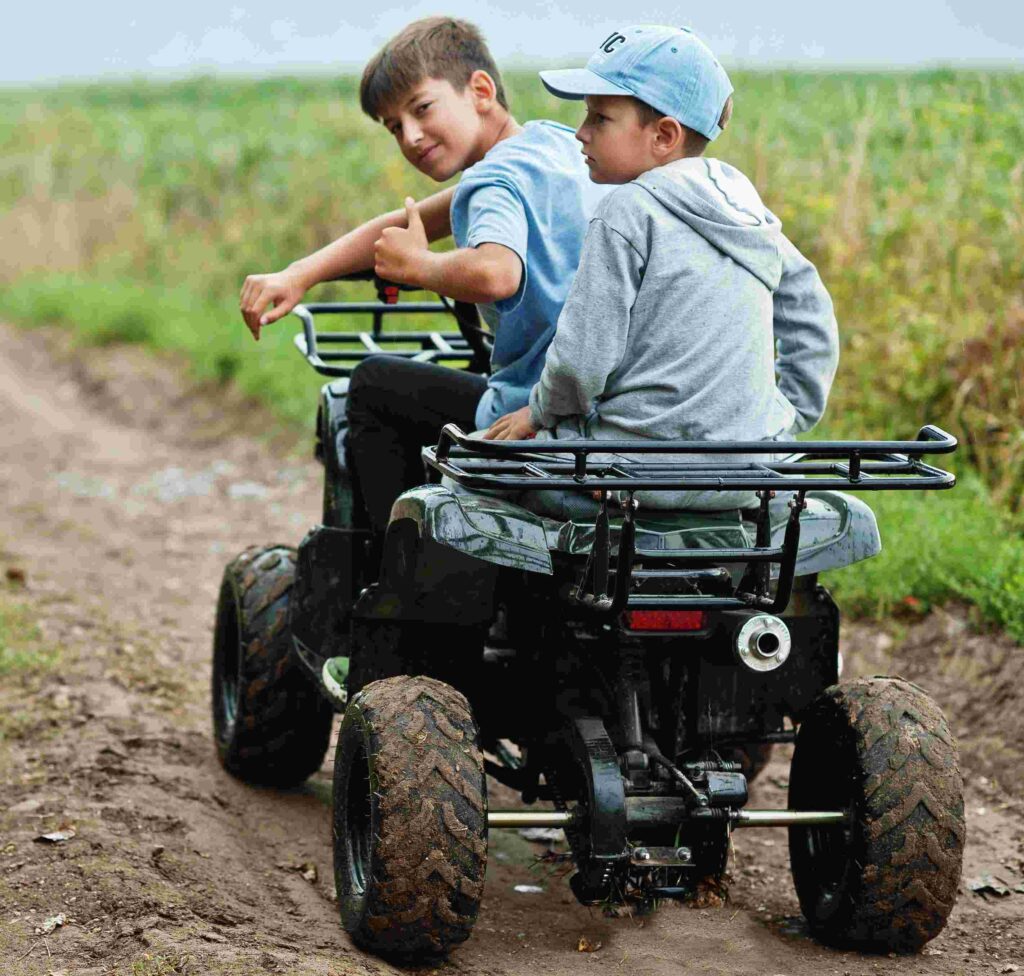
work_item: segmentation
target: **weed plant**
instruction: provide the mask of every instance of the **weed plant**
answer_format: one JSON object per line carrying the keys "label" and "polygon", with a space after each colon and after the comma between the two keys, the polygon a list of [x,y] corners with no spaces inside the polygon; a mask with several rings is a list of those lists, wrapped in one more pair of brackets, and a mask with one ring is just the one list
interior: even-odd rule
{"label": "weed plant", "polygon": [[45,640],[36,622],[37,617],[31,604],[19,598],[10,587],[0,585],[0,774],[9,761],[7,743],[30,733],[45,721],[44,709],[26,707],[26,692],[38,690],[54,668],[60,663],[59,650],[51,643]]}
{"label": "weed plant", "polygon": [[20,674],[41,672],[50,668],[56,662],[56,651],[44,642],[31,609],[13,597],[5,590],[0,589],[0,680],[6,680]]}

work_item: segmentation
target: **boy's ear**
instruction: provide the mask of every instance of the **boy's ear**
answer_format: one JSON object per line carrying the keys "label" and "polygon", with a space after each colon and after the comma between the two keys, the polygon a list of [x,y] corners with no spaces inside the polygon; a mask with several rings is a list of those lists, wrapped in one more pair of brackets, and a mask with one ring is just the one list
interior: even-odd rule
{"label": "boy's ear", "polygon": [[655,153],[666,156],[675,152],[685,142],[685,132],[682,125],[674,118],[664,116],[655,123],[653,148]]}
{"label": "boy's ear", "polygon": [[477,69],[471,75],[467,84],[478,110],[488,110],[496,103],[497,95],[497,87],[491,75],[482,69]]}

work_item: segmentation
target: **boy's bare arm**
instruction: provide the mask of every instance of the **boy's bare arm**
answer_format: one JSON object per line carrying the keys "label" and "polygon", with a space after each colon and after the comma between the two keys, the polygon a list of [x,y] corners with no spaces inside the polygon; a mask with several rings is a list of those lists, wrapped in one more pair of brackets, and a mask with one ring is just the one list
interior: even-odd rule
{"label": "boy's bare arm", "polygon": [[406,198],[407,226],[385,228],[376,245],[375,271],[384,278],[434,291],[459,301],[482,303],[498,301],[516,295],[522,278],[522,261],[512,249],[496,243],[484,243],[476,247],[459,248],[450,252],[434,253],[428,249],[428,235],[417,204],[410,198]]}
{"label": "boy's bare arm", "polygon": [[[295,262],[278,273],[249,275],[246,279],[240,297],[240,309],[247,326],[258,341],[261,326],[275,322],[291,311],[301,300],[307,290],[315,284],[372,268],[375,260],[374,247],[386,228],[404,227],[407,220],[406,209],[397,209],[374,218],[310,255]],[[454,188],[449,188],[425,198],[418,207],[427,241],[438,240],[451,235],[450,209]]]}

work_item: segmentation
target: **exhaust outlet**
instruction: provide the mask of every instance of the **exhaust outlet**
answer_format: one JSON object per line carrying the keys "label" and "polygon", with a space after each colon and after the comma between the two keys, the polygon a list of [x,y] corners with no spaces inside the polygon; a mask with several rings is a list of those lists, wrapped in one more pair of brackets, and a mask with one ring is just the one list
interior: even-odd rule
{"label": "exhaust outlet", "polygon": [[788,627],[780,618],[769,614],[759,613],[748,617],[735,633],[734,644],[734,652],[739,662],[749,669],[758,672],[770,672],[784,664],[790,654],[792,643]]}

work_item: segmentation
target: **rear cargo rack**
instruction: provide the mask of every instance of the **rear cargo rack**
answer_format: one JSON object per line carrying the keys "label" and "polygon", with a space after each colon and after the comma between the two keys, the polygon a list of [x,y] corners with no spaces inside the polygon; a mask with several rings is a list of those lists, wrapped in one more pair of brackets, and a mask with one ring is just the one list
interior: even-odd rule
{"label": "rear cargo rack", "polygon": [[[470,438],[454,424],[443,428],[437,446],[423,450],[426,465],[467,489],[500,491],[563,490],[601,494],[602,504],[596,520],[594,542],[575,593],[577,604],[611,614],[630,608],[659,609],[759,609],[781,614],[790,599],[799,547],[800,521],[807,491],[941,490],[954,487],[955,475],[922,460],[923,456],[952,453],[957,447],[956,438],[934,425],[923,426],[914,441],[628,441],[616,440],[493,441]],[[750,548],[677,550],[670,553],[643,552],[645,569],[634,574],[636,491],[749,491],[757,495],[756,544]],[[630,595],[658,562],[671,561],[672,568],[657,571],[657,579],[690,580],[694,569],[716,565],[744,564],[745,570],[731,597],[700,594]],[[793,493],[782,545],[772,546],[769,501],[779,492]],[[616,557],[612,566],[611,509],[617,496],[622,512]],[[778,583],[771,593],[772,565],[778,565]],[[634,457],[645,453],[663,456],[648,462]],[[687,462],[686,455],[701,455],[699,462]],[[751,455],[750,461],[736,460],[735,455]],[[607,458],[628,453],[630,460]],[[718,463],[708,456],[729,455]],[[666,455],[679,454],[679,460],[664,460]]]}
{"label": "rear cargo rack", "polygon": [[[561,489],[585,491],[692,490],[696,491],[779,490],[912,490],[952,488],[955,483],[953,474],[921,461],[923,455],[953,453],[958,440],[936,426],[922,426],[915,441],[635,441],[615,440],[491,441],[468,437],[454,424],[444,426],[436,447],[424,450],[425,463],[467,488],[511,490]],[[690,455],[755,455],[760,459],[747,462],[687,463],[683,458]],[[680,461],[600,460],[593,455],[680,454]],[[781,460],[760,460],[769,451]]]}

